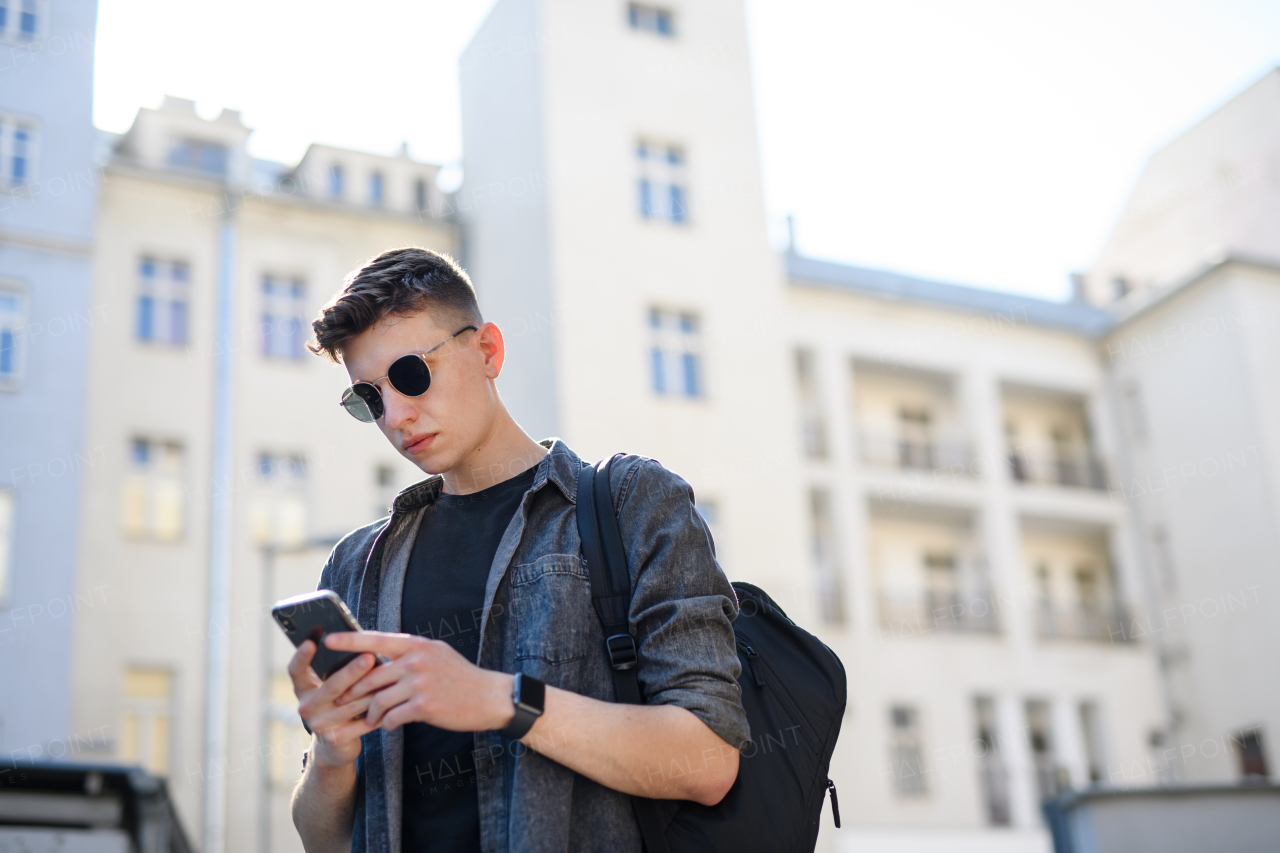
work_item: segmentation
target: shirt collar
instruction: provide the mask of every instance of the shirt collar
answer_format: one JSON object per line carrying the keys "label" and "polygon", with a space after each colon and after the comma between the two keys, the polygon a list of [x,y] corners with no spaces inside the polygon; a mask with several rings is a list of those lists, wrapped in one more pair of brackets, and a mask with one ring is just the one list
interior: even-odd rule
{"label": "shirt collar", "polygon": [[[538,442],[550,451],[538,464],[531,491],[536,491],[549,481],[555,484],[569,502],[576,503],[577,476],[584,463],[561,439],[553,437]],[[416,510],[430,505],[436,501],[443,489],[443,476],[433,475],[408,487],[398,494],[393,502],[393,511],[398,513]]]}

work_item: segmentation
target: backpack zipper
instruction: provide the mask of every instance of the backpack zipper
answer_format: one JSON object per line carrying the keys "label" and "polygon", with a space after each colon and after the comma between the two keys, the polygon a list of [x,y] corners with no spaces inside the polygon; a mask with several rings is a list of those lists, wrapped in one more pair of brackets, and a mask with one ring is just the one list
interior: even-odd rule
{"label": "backpack zipper", "polygon": [[748,665],[757,687],[765,687],[765,682],[757,667],[755,662],[759,657],[758,652],[749,644],[739,639],[737,645],[747,654],[748,660]]}
{"label": "backpack zipper", "polygon": [[827,789],[830,795],[834,822],[836,828],[841,828],[841,823],[838,802],[836,787],[834,782],[828,778],[827,781]]}
{"label": "backpack zipper", "polygon": [[[801,728],[812,749],[817,753],[822,752],[823,741],[794,700],[786,691],[779,689],[772,689],[773,695]],[[752,662],[753,672],[762,672],[774,678],[775,685],[780,683],[768,662],[761,656],[757,655],[758,660]],[[762,687],[765,683],[763,676],[757,681]]]}

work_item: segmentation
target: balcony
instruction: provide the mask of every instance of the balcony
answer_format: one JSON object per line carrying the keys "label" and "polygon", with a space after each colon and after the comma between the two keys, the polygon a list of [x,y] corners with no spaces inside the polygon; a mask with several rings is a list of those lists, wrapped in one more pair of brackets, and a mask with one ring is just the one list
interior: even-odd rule
{"label": "balcony", "polygon": [[1128,627],[1127,611],[1121,605],[1097,605],[1083,604],[1065,605],[1042,601],[1037,605],[1036,618],[1037,633],[1041,638],[1052,639],[1082,640],[1127,643],[1132,641]]}
{"label": "balcony", "polygon": [[994,598],[989,591],[982,590],[964,595],[959,593],[929,592],[919,595],[899,595],[881,594],[879,604],[880,623],[883,630],[895,636],[912,636],[935,632],[965,634],[997,634],[1000,630]]}
{"label": "balcony", "polygon": [[968,442],[956,439],[914,440],[884,432],[862,430],[860,434],[860,448],[862,461],[870,466],[908,471],[931,472],[944,471],[956,474],[968,475],[972,473],[972,456]]}
{"label": "balcony", "polygon": [[1101,459],[1090,451],[1084,450],[1038,453],[1031,449],[1022,447],[1011,450],[1008,458],[1011,476],[1015,482],[1106,491],[1109,482],[1105,466]]}

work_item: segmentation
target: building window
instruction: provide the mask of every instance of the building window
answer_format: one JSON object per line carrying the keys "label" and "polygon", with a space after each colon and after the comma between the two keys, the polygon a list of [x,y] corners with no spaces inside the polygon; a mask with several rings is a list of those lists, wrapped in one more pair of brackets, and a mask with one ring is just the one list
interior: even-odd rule
{"label": "building window", "polygon": [[810,458],[821,459],[827,456],[826,428],[814,355],[812,351],[805,349],[798,349],[795,354],[796,373],[801,406],[802,439],[805,452]]}
{"label": "building window", "polygon": [[1050,707],[1046,701],[1033,700],[1026,702],[1025,708],[1029,743],[1031,750],[1039,801],[1042,802],[1055,796],[1065,786],[1056,762],[1051,731]]}
{"label": "building window", "polygon": [[901,407],[898,412],[898,446],[899,466],[904,469],[931,470],[935,467],[932,436],[932,415],[927,409],[919,407]]}
{"label": "building window", "polygon": [[263,307],[262,312],[263,354],[270,358],[297,360],[303,358],[306,323],[305,294],[305,283],[299,278],[288,279],[268,274],[263,276],[262,287]]}
{"label": "building window", "polygon": [[1125,383],[1122,390],[1123,409],[1130,433],[1135,443],[1142,445],[1147,442],[1149,435],[1149,429],[1141,387],[1136,381],[1132,380]]}
{"label": "building window", "polygon": [[369,202],[371,206],[379,207],[383,205],[384,201],[384,182],[383,175],[379,172],[375,172],[371,174],[369,181]]}
{"label": "building window", "polygon": [[1084,701],[1079,704],[1079,715],[1087,765],[1088,784],[1095,785],[1104,781],[1105,753],[1100,714],[1097,704],[1091,701]]}
{"label": "building window", "polygon": [[844,586],[837,551],[834,514],[831,495],[826,489],[814,488],[810,490],[809,501],[811,532],[811,552],[817,574],[817,583],[822,616],[825,624],[838,625],[845,623]]}
{"label": "building window", "polygon": [[900,796],[921,796],[927,793],[918,710],[912,707],[899,705],[890,708],[891,738],[891,766],[895,790]]}
{"label": "building window", "polygon": [[670,38],[675,35],[673,14],[671,10],[661,7],[631,2],[628,6],[628,24],[632,29]]}
{"label": "building window", "polygon": [[129,447],[129,470],[125,479],[122,506],[122,524],[125,533],[129,538],[162,542],[172,542],[180,539],[184,531],[183,492],[182,484],[184,453],[181,443],[134,437]]}
{"label": "building window", "polygon": [[952,552],[928,551],[922,556],[925,580],[926,606],[934,624],[956,622],[958,614],[963,614],[966,608],[961,603],[956,555]]}
{"label": "building window", "polygon": [[16,185],[24,183],[27,179],[30,153],[29,148],[31,140],[28,128],[17,127],[14,134],[13,150],[11,160],[11,182]]}
{"label": "building window", "polygon": [[374,472],[374,478],[377,500],[373,517],[378,518],[384,517],[389,514],[393,502],[398,493],[395,469],[391,464],[377,465]]}
{"label": "building window", "polygon": [[10,571],[14,541],[16,506],[14,491],[9,489],[0,488],[0,603],[8,602]]}
{"label": "building window", "polygon": [[974,699],[979,776],[986,807],[987,820],[990,825],[1008,826],[1011,822],[1009,779],[999,740],[995,704],[993,698],[981,696]]}
{"label": "building window", "polygon": [[416,180],[414,187],[414,195],[416,211],[420,215],[428,210],[428,191],[426,181],[420,178]]}
{"label": "building window", "polygon": [[652,387],[656,394],[667,396],[701,397],[704,393],[702,370],[702,345],[698,317],[692,313],[672,311],[655,308],[650,311],[650,331],[651,341],[650,354]]}
{"label": "building window", "polygon": [[15,291],[0,290],[0,390],[15,390],[22,376],[24,346],[22,346],[23,330],[25,323],[26,295]]}
{"label": "building window", "polygon": [[22,6],[19,21],[19,37],[25,40],[34,39],[37,33],[38,19],[38,5],[36,0],[22,0]]}
{"label": "building window", "polygon": [[151,257],[143,257],[138,264],[138,292],[136,306],[135,330],[137,340],[178,346],[185,345],[189,337],[190,272],[187,263],[180,261],[164,261]]}
{"label": "building window", "polygon": [[686,158],[683,148],[673,145],[641,140],[636,145],[638,172],[638,194],[639,212],[643,218],[685,223],[689,218],[687,189]]}
{"label": "building window", "polygon": [[299,453],[284,454],[264,451],[258,454],[256,462],[256,494],[249,505],[251,535],[257,546],[297,547],[305,541],[307,532],[307,497],[308,467],[305,454]]}
{"label": "building window", "polygon": [[0,114],[0,184],[7,188],[14,188],[26,185],[36,181],[38,134],[36,121],[26,117],[10,114]]}
{"label": "building window", "polygon": [[192,139],[181,139],[174,143],[170,150],[168,163],[172,168],[214,177],[226,177],[228,162],[228,148],[223,144],[204,140]]}
{"label": "building window", "polygon": [[1247,780],[1264,780],[1269,778],[1269,771],[1260,727],[1256,726],[1237,733],[1230,738],[1235,749],[1241,777]]}
{"label": "building window", "polygon": [[340,200],[344,194],[344,173],[341,165],[335,164],[330,167],[328,178],[328,188],[330,197],[336,200]]}
{"label": "building window", "polygon": [[42,33],[46,17],[43,0],[0,0],[0,38],[21,43],[31,42],[39,37]]}
{"label": "building window", "polygon": [[138,765],[155,775],[168,776],[170,772],[173,704],[173,676],[168,670],[150,667],[129,667],[124,674],[124,698],[118,747],[119,758],[125,762]]}

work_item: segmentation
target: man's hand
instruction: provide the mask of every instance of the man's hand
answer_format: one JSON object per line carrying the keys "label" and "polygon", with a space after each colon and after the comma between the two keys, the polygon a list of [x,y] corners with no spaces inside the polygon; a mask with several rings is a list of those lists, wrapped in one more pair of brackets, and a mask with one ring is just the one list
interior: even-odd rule
{"label": "man's hand", "polygon": [[364,654],[335,673],[326,681],[321,681],[309,667],[317,648],[312,640],[301,643],[287,666],[299,704],[299,714],[315,735],[315,760],[331,766],[353,765],[361,750],[361,736],[378,727],[358,717],[366,712],[372,700],[369,696],[339,705],[334,701],[370,670],[374,661],[373,655]]}
{"label": "man's hand", "polygon": [[[545,712],[520,741],[537,752],[608,787],[637,796],[692,800],[709,806],[719,802],[732,785],[738,770],[739,751],[726,743],[690,711],[676,706],[640,706],[606,702],[547,686]],[[410,722],[424,722],[443,729],[462,732],[502,729],[515,717],[511,695],[514,676],[477,667],[444,642],[411,635],[362,631],[327,634],[324,642],[334,650],[376,653],[392,660],[356,680],[335,702],[340,707],[369,702],[367,724],[390,730]]]}
{"label": "man's hand", "polygon": [[389,731],[410,722],[424,722],[445,730],[463,732],[505,728],[515,714],[511,698],[513,675],[483,669],[470,662],[446,643],[413,635],[363,631],[329,633],[325,638],[326,647],[336,650],[379,654],[390,659],[390,663],[376,667],[348,685],[334,703],[338,708],[367,707],[366,731],[379,726]]}

